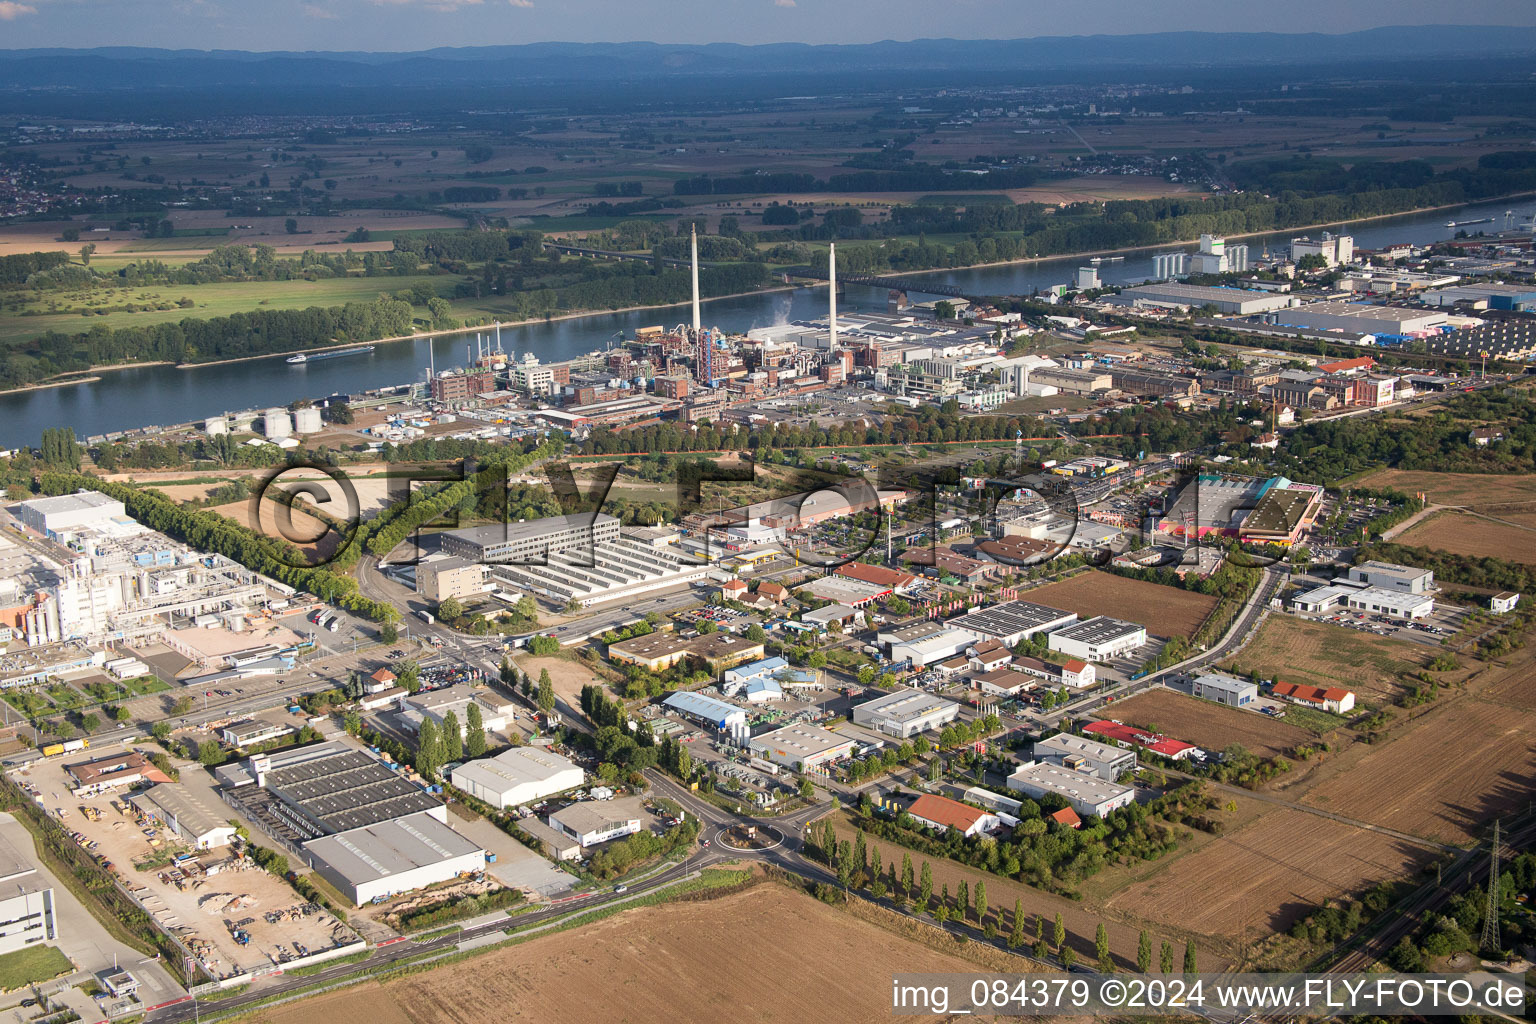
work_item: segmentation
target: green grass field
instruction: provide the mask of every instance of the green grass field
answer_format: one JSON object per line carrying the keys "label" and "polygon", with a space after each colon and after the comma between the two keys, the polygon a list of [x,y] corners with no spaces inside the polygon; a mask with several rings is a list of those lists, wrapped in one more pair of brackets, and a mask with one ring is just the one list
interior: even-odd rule
{"label": "green grass field", "polygon": [[15,991],[35,982],[46,981],[74,971],[74,966],[66,955],[56,947],[48,945],[35,945],[0,956],[0,991]]}
{"label": "green grass field", "polygon": [[[198,285],[151,285],[91,293],[91,298],[102,306],[170,302],[173,309],[83,315],[73,295],[58,296],[61,306],[70,311],[21,316],[12,314],[0,318],[0,343],[25,341],[51,330],[78,334],[99,325],[116,328],[174,322],[190,317],[204,319],[260,309],[285,309],[340,305],[350,301],[370,301],[381,292],[393,293],[422,282],[434,287],[452,282],[450,278],[418,275],[399,277],[354,277],[309,281],[241,282]],[[196,303],[191,309],[173,306],[183,296]],[[29,309],[47,310],[47,302],[32,303]]]}

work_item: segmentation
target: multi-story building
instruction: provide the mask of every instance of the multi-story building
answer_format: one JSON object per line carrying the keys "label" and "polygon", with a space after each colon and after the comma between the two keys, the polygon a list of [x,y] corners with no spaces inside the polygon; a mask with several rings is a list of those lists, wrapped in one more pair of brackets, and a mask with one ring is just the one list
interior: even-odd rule
{"label": "multi-story building", "polygon": [[461,557],[450,557],[423,562],[416,567],[416,592],[434,603],[440,603],[450,598],[460,599],[480,595],[486,591],[484,565]]}
{"label": "multi-story building", "polygon": [[493,371],[488,368],[474,368],[461,371],[443,373],[432,378],[430,386],[431,397],[437,401],[447,403],[462,402],[495,390],[495,380]]}
{"label": "multi-story building", "polygon": [[595,544],[618,541],[620,537],[620,521],[613,516],[598,513],[551,517],[527,522],[477,527],[442,534],[443,552],[478,562],[504,562],[537,564],[553,553],[571,550],[590,550]]}

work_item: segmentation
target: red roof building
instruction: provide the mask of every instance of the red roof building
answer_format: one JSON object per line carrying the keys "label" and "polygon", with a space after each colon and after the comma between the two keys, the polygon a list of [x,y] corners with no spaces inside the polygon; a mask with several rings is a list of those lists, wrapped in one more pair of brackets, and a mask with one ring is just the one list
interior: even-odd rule
{"label": "red roof building", "polygon": [[1316,707],[1336,713],[1346,712],[1354,708],[1355,696],[1351,691],[1335,687],[1324,688],[1302,684],[1276,682],[1272,688],[1273,695],[1300,704]]}
{"label": "red roof building", "polygon": [[1187,758],[1195,748],[1192,744],[1166,738],[1139,728],[1112,721],[1095,721],[1084,726],[1084,731],[1094,735],[1102,736],[1128,746],[1135,745],[1175,760]]}
{"label": "red roof building", "polygon": [[908,814],[926,826],[943,830],[955,829],[968,837],[997,827],[1000,821],[994,814],[945,797],[929,794],[918,797],[907,810]]}
{"label": "red roof building", "polygon": [[912,575],[894,570],[858,562],[853,562],[838,567],[835,571],[838,575],[898,591],[911,586],[917,579]]}
{"label": "red roof building", "polygon": [[1079,815],[1069,806],[1049,815],[1050,819],[1061,824],[1067,825],[1075,829],[1079,829],[1082,825],[1082,821]]}
{"label": "red roof building", "polygon": [[1373,357],[1365,356],[1317,365],[1317,370],[1326,373],[1345,373],[1355,371],[1372,369],[1375,365]]}

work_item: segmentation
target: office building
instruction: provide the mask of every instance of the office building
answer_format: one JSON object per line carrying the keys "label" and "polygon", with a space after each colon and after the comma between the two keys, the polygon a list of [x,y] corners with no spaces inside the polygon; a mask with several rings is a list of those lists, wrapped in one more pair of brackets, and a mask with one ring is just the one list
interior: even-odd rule
{"label": "office building", "polygon": [[855,724],[867,726],[880,733],[902,739],[907,739],[922,732],[939,728],[957,718],[960,710],[959,704],[913,688],[903,688],[853,707],[853,720]]}
{"label": "office building", "polygon": [[440,603],[451,598],[458,599],[478,597],[489,589],[485,581],[486,569],[484,565],[464,558],[452,557],[427,560],[416,566],[416,592],[433,603]]}
{"label": "office building", "polygon": [[1221,673],[1206,673],[1194,678],[1192,685],[1192,696],[1235,707],[1245,707],[1258,697],[1258,686],[1252,682]]}
{"label": "office building", "polygon": [[441,536],[442,551],[474,562],[485,563],[495,562],[522,565],[541,565],[547,562],[552,554],[568,551],[592,551],[596,544],[619,541],[620,521],[613,516],[597,513],[559,516],[525,522],[476,527],[445,533]]}
{"label": "office building", "polygon": [[1398,564],[1371,560],[1350,568],[1348,575],[1349,580],[1365,583],[1369,586],[1410,594],[1422,594],[1434,589],[1434,571]]}
{"label": "office building", "polygon": [[0,956],[41,943],[57,942],[59,938],[53,890],[38,872],[30,851],[24,853],[0,837]]}
{"label": "office building", "polygon": [[1058,765],[1094,775],[1102,779],[1113,781],[1137,768],[1136,751],[1067,733],[1060,733],[1054,736],[1034,742],[1032,752],[1036,760]]}

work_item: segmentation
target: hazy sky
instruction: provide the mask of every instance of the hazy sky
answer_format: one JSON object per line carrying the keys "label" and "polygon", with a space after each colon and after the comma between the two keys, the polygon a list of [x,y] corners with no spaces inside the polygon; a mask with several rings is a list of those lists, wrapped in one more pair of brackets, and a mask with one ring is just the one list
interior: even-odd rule
{"label": "hazy sky", "polygon": [[1318,32],[1338,33],[1391,24],[1441,24],[1536,25],[1534,0],[1289,0],[975,0],[0,0],[0,48],[127,45],[206,49],[285,50],[413,50],[431,47],[559,41],[758,42],[866,42],[884,39],[1017,37],[1176,30]]}

